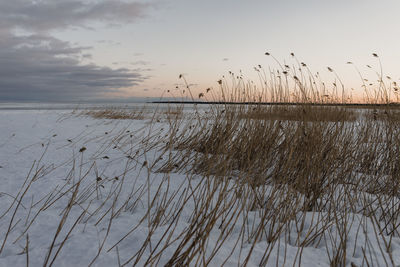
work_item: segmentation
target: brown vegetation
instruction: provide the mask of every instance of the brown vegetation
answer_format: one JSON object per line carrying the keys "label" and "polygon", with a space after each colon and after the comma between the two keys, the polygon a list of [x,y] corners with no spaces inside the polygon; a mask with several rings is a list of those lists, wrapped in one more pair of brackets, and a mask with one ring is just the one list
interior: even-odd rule
{"label": "brown vegetation", "polygon": [[[106,178],[97,177],[89,182],[89,173],[96,167],[95,162],[84,172],[81,163],[78,180],[67,179],[66,186],[49,193],[49,199],[38,202],[35,217],[26,217],[27,227],[15,242],[25,236],[27,241],[30,225],[38,215],[62,198],[68,198],[67,205],[61,215],[59,226],[46,255],[44,265],[52,264],[76,225],[89,223],[102,224],[106,232],[99,245],[99,252],[91,263],[95,262],[101,251],[115,251],[119,265],[157,265],[163,259],[167,266],[210,265],[223,246],[228,253],[224,255],[226,264],[233,255],[241,255],[238,264],[247,265],[256,251],[264,252],[257,263],[261,266],[287,264],[292,266],[301,264],[304,249],[308,247],[325,248],[330,266],[357,266],[352,261],[353,257],[360,257],[361,266],[376,266],[379,257],[390,267],[399,262],[392,254],[394,239],[400,238],[400,127],[399,112],[393,108],[368,111],[359,111],[339,106],[313,106],[308,103],[327,101],[322,87],[318,89],[304,74],[290,75],[295,82],[293,89],[289,82],[282,84],[275,71],[269,88],[264,87],[258,95],[238,77],[230,90],[222,79],[218,83],[225,101],[246,101],[250,98],[261,101],[270,98],[277,101],[304,100],[303,105],[270,107],[258,105],[256,100],[252,105],[212,105],[206,113],[195,107],[190,117],[182,116],[183,107],[165,110],[158,109],[150,118],[146,127],[134,132],[120,131],[104,143],[103,147],[113,147],[124,153],[126,165],[118,177]],[[113,220],[123,213],[132,213],[140,206],[146,212],[118,241],[111,244],[106,242]],[[16,213],[29,187],[40,173],[40,168],[34,175],[30,174],[7,212],[13,212],[0,252],[4,249]],[[146,227],[147,238],[142,241],[140,249],[120,258],[118,247],[134,233]],[[136,119],[143,115],[124,110],[102,110],[82,113],[97,118],[122,119]],[[64,224],[73,206],[79,206],[81,212],[62,239]],[[172,173],[185,174],[185,180],[172,191]],[[387,88],[378,89],[375,100],[368,98],[372,102],[380,102],[388,95]],[[330,97],[333,103],[347,100],[345,91]],[[288,76],[293,68],[285,67],[278,74]],[[166,124],[160,130],[156,126],[161,117]],[[87,151],[82,151],[74,160],[79,162]],[[189,202],[193,207],[189,214],[184,212]],[[163,234],[159,239],[153,239],[160,228]],[[108,193],[101,195],[101,187],[110,188]],[[355,229],[357,235],[350,240],[350,231]],[[156,194],[151,193],[152,184],[156,184]],[[307,71],[307,65],[303,63],[299,66]],[[371,245],[377,239],[379,248]],[[55,248],[55,242],[61,240],[60,246]],[[203,97],[212,92],[208,88]],[[136,187],[136,181],[145,181]],[[294,250],[296,255],[287,255]],[[128,184],[132,187],[124,191]]]}

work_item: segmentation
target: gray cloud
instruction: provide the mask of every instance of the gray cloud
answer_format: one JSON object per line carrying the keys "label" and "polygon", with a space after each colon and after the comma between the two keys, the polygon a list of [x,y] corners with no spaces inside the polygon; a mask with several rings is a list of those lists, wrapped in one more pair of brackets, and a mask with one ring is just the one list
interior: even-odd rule
{"label": "gray cloud", "polygon": [[44,0],[40,1],[18,0],[0,1],[0,27],[18,27],[29,30],[36,31],[46,31],[74,26],[85,26],[89,23],[95,22],[112,23],[130,23],[134,21],[138,18],[143,17],[150,4],[134,2],[128,2],[119,0],[93,1],[89,2],[80,0]]}
{"label": "gray cloud", "polygon": [[63,42],[54,38],[46,36],[34,35],[27,37],[5,36],[4,33],[1,37],[0,62],[0,100],[70,100],[87,99],[99,96],[105,93],[116,91],[120,88],[133,86],[138,84],[145,79],[141,74],[130,70],[122,68],[114,70],[107,67],[100,67],[93,64],[82,65],[78,59],[78,55],[89,48],[85,47],[71,47],[68,42]]}
{"label": "gray cloud", "polygon": [[[88,2],[73,0],[52,0],[32,1],[15,0],[11,1],[0,1],[0,101],[15,101],[34,100],[39,101],[74,100],[86,100],[102,96],[106,93],[118,92],[120,89],[137,85],[146,79],[140,71],[123,68],[113,69],[92,64],[82,64],[81,58],[91,59],[90,47],[84,47],[60,40],[51,36],[51,31],[75,26],[85,27],[91,23],[129,23],[144,15],[148,5],[139,3],[125,2],[117,0],[108,0],[93,2]],[[22,36],[15,33],[16,29],[30,32]]]}

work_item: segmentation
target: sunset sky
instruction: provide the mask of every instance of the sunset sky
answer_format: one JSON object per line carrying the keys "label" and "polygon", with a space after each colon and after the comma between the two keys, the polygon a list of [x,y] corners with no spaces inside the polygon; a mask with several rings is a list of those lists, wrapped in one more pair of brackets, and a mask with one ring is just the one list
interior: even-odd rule
{"label": "sunset sky", "polygon": [[353,61],[365,76],[376,81],[377,77],[366,65],[378,68],[379,64],[371,53],[379,54],[385,73],[395,80],[400,79],[400,23],[398,17],[400,10],[400,1],[351,0],[324,1],[320,0],[286,1],[248,0],[168,0],[135,1],[123,0],[0,0],[0,101],[75,101],[105,98],[155,97],[166,96],[182,81],[177,78],[182,72],[196,93],[211,87],[218,87],[217,80],[229,71],[237,72],[241,69],[246,79],[257,79],[253,67],[258,65],[276,67],[273,59],[263,54],[268,51],[281,61],[291,62],[290,53],[294,52],[300,60],[306,62],[313,72],[320,72],[327,82],[335,79],[327,70],[327,66],[334,68],[346,85],[360,91],[361,81],[353,66],[347,65],[347,61]]}

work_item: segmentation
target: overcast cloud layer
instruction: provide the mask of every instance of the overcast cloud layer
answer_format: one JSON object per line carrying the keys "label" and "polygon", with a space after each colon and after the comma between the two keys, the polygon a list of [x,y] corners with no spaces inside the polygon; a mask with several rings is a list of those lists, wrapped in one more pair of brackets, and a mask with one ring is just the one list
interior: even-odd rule
{"label": "overcast cloud layer", "polygon": [[[87,27],[97,23],[129,23],[144,15],[149,6],[145,4],[115,0],[106,0],[94,2],[88,2],[73,0],[58,0],[32,1],[14,0],[12,1],[0,1],[0,101],[23,101],[27,100],[46,101],[86,100],[99,97],[106,93],[117,91],[121,88],[130,87],[136,85],[145,79],[141,73],[127,69],[114,69],[94,65],[80,64],[81,57],[90,57],[90,47],[73,46],[69,43],[62,41],[51,36],[51,30],[73,27]],[[15,30],[23,30],[30,34],[16,35]]]}

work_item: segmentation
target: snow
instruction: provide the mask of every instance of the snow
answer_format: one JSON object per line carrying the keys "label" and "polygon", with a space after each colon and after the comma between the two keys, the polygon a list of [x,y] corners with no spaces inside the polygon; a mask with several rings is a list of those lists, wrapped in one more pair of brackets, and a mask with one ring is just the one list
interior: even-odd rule
{"label": "snow", "polygon": [[[56,239],[47,263],[57,266],[117,266],[124,263],[142,265],[148,264],[165,265],[184,238],[186,232],[196,220],[194,210],[209,213],[220,204],[219,209],[226,208],[227,233],[215,226],[208,230],[204,224],[204,231],[211,231],[205,247],[206,259],[221,242],[221,237],[226,239],[209,263],[211,266],[236,265],[245,261],[248,254],[252,250],[247,266],[259,266],[268,251],[271,251],[266,266],[298,265],[305,266],[329,266],[329,259],[340,240],[324,238],[300,248],[299,244],[310,234],[324,232],[326,236],[336,236],[345,226],[332,223],[327,229],[323,229],[316,217],[323,217],[327,214],[309,212],[295,215],[305,224],[297,235],[295,222],[288,227],[292,235],[281,233],[276,243],[271,243],[263,237],[253,245],[251,234],[243,234],[243,225],[250,229],[261,222],[260,211],[250,211],[245,219],[243,211],[234,209],[242,204],[237,201],[229,204],[232,209],[225,207],[216,197],[212,199],[212,204],[200,211],[193,198],[201,196],[201,190],[191,196],[190,191],[197,186],[206,188],[205,183],[210,182],[197,175],[156,173],[148,167],[159,158],[159,145],[148,150],[144,138],[149,137],[163,139],[169,126],[164,120],[149,126],[149,118],[142,120],[105,120],[72,115],[70,110],[0,110],[0,217],[0,245],[4,245],[0,258],[0,266],[25,266],[29,255],[29,266],[43,266],[60,223],[75,189],[79,190],[66,220]],[[364,265],[364,253],[373,266],[392,265],[387,252],[381,252],[380,247],[384,250],[384,240],[376,238],[373,222],[361,214],[348,212],[348,224],[345,228],[348,233],[347,244],[348,248],[347,264]],[[216,191],[225,190],[228,203],[234,193],[234,181],[227,181],[225,185],[212,184],[207,187],[216,187]],[[400,238],[396,237],[392,241],[391,254],[396,266],[400,266]],[[152,250],[158,253],[164,246],[161,256],[152,262],[147,262]],[[202,259],[196,256],[190,265],[203,265]],[[276,230],[277,225],[265,225],[266,229]],[[238,238],[248,238],[248,241],[238,242]],[[22,195],[21,204],[16,208]],[[155,206],[148,208],[153,201]],[[181,212],[175,212],[182,206]]]}

